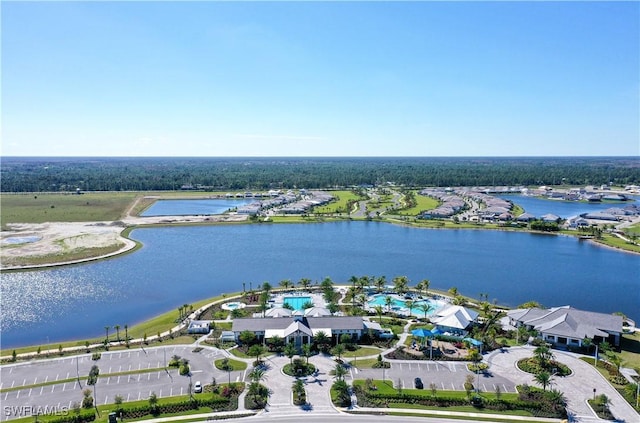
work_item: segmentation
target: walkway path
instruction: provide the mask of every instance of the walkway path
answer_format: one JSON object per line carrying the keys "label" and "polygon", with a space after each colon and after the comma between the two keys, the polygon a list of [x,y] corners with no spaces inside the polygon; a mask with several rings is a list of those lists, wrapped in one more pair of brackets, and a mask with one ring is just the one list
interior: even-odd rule
{"label": "walkway path", "polygon": [[264,416],[279,416],[302,412],[318,414],[338,414],[337,409],[333,406],[330,396],[330,388],[334,381],[333,376],[329,375],[335,364],[331,357],[322,355],[317,355],[309,358],[310,363],[317,367],[317,374],[304,378],[308,406],[297,406],[293,404],[292,386],[296,379],[283,373],[282,368],[289,363],[289,358],[281,356],[274,356],[267,359],[268,367],[266,385],[270,388],[269,403],[264,412]]}

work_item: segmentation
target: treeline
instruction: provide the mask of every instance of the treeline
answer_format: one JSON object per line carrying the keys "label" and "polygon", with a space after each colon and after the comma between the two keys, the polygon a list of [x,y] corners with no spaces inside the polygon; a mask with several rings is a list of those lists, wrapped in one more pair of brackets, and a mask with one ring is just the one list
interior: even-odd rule
{"label": "treeline", "polygon": [[640,163],[636,157],[599,157],[473,158],[248,158],[32,158],[4,157],[0,165],[2,192],[72,191],[78,189],[89,191],[119,191],[176,190],[187,187],[209,190],[263,190],[275,188],[330,188],[360,185],[380,185],[390,181],[398,185],[423,187],[430,186],[557,185],[597,185],[611,183],[618,185],[640,184]]}

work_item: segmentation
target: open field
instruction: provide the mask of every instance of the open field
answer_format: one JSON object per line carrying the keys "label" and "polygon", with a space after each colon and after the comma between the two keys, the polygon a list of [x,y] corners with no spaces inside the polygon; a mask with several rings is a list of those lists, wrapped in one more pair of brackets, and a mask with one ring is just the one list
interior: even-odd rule
{"label": "open field", "polygon": [[136,197],[136,193],[130,192],[122,193],[107,192],[101,193],[72,194],[68,193],[2,194],[1,199],[0,217],[3,227],[9,223],[77,222],[114,221],[123,218],[128,207]]}
{"label": "open field", "polygon": [[324,214],[343,213],[347,213],[347,203],[351,201],[358,201],[363,199],[352,191],[348,191],[332,191],[331,194],[336,197],[336,201],[324,206],[317,207],[313,209],[313,213]]}
{"label": "open field", "polygon": [[418,191],[414,191],[414,197],[416,201],[416,205],[410,208],[404,209],[397,213],[401,215],[412,216],[416,216],[420,214],[425,211],[435,209],[440,203],[438,200],[428,197],[419,194]]}

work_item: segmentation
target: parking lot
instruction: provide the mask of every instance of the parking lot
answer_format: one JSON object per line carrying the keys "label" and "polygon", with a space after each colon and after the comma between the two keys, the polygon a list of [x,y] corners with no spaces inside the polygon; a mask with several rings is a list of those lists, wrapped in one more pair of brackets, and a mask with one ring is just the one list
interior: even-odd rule
{"label": "parking lot", "polygon": [[351,375],[352,379],[380,379],[384,378],[393,382],[396,387],[398,381],[403,389],[414,389],[414,378],[420,377],[424,385],[424,389],[431,389],[432,382],[437,390],[465,390],[464,385],[467,375],[473,376],[473,383],[478,385],[481,392],[495,392],[498,386],[501,392],[516,392],[514,383],[503,377],[495,375],[490,372],[476,374],[469,371],[464,363],[452,361],[430,361],[428,362],[392,362],[390,369],[363,369],[351,368]]}
{"label": "parking lot", "polygon": [[[154,391],[158,397],[185,395],[189,392],[189,384],[199,381],[204,385],[211,383],[214,376],[217,382],[243,381],[246,373],[238,371],[229,373],[215,369],[213,361],[223,357],[223,352],[215,349],[204,349],[199,352],[193,352],[194,346],[168,346],[126,351],[103,352],[99,360],[93,361],[90,354],[65,358],[7,365],[0,367],[0,389],[4,390],[11,389],[0,394],[4,410],[22,410],[24,406],[41,407],[47,406],[59,410],[70,409],[73,403],[82,401],[83,396],[82,391],[91,387],[86,385],[86,380],[78,380],[78,376],[86,378],[92,365],[97,365],[101,371],[95,388],[97,404],[113,403],[116,395],[122,396],[125,401],[145,399]],[[165,364],[174,355],[189,359],[192,376],[180,376],[177,369],[165,369]],[[1,421],[17,417],[3,411]],[[130,374],[113,375],[121,372],[133,372]]]}

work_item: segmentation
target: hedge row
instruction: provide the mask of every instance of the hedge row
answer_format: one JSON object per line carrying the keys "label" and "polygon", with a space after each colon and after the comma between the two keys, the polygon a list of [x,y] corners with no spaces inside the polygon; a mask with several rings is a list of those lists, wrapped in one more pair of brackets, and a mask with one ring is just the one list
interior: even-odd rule
{"label": "hedge row", "polygon": [[85,412],[80,414],[70,415],[64,416],[53,420],[49,420],[48,423],[86,423],[94,421],[96,417],[94,412],[93,411],[89,412]]}
{"label": "hedge row", "polygon": [[121,417],[125,419],[134,419],[143,417],[147,415],[154,415],[176,413],[197,409],[204,406],[209,407],[215,411],[228,411],[232,402],[230,399],[224,398],[220,398],[212,399],[197,399],[193,401],[185,401],[158,405],[153,408],[149,405],[145,405],[121,410]]}
{"label": "hedge row", "polygon": [[[403,393],[397,394],[384,394],[373,392],[363,391],[366,400],[372,404],[381,405],[392,403],[401,403],[416,404],[433,407],[447,407],[464,406],[470,404],[470,400],[465,398],[440,396],[430,397],[418,394]],[[492,399],[482,398],[481,407],[486,409],[499,411],[520,410],[524,410],[531,413],[535,416],[543,417],[564,417],[553,410],[549,408],[547,404],[522,400],[514,400]]]}

